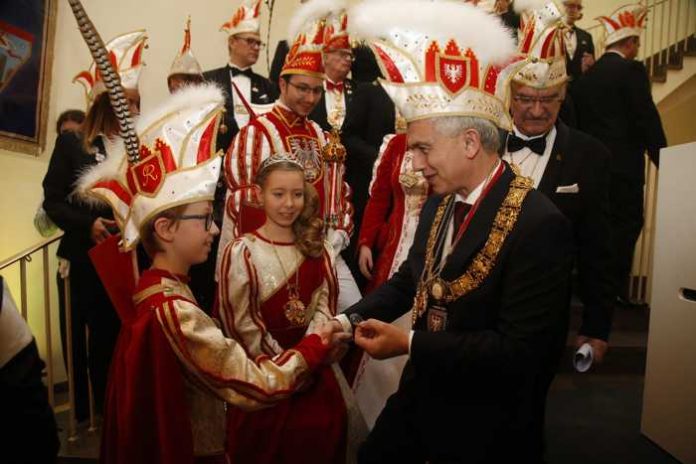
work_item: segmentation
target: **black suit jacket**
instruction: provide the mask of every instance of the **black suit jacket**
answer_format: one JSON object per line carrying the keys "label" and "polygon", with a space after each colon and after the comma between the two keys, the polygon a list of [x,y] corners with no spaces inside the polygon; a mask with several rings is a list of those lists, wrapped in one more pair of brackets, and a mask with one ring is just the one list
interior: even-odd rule
{"label": "black suit jacket", "polygon": [[588,53],[594,56],[595,52],[592,35],[585,30],[575,27],[575,29],[577,40],[577,45],[576,50],[572,58],[568,55],[566,55],[566,61],[567,73],[570,79],[571,83],[578,79],[582,74],[581,67],[582,57],[584,53]]}
{"label": "black suit jacket", "polygon": [[[327,119],[328,116],[326,106],[325,91],[322,95],[320,100],[312,112],[310,114],[308,118],[318,123],[324,131],[331,131],[331,126]],[[346,119],[352,110],[352,103],[356,92],[359,86],[351,79],[345,79],[344,84],[344,92],[346,109]]]}
{"label": "black suit jacket", "polygon": [[[225,113],[223,122],[228,127],[225,133],[218,132],[218,139],[217,143],[218,149],[222,149],[226,153],[235,135],[240,129],[237,124],[234,117],[234,101],[236,97],[231,85],[231,67],[228,65],[223,67],[204,72],[203,76],[207,82],[214,82],[221,86],[225,93]],[[258,104],[266,104],[274,102],[278,97],[278,87],[266,78],[258,74],[254,73],[251,79],[251,103]]]}
{"label": "black suit jacket", "polygon": [[[97,160],[94,154],[86,153],[82,147],[82,142],[79,136],[72,132],[58,135],[47,172],[43,181],[44,198],[43,207],[50,219],[65,232],[57,251],[57,255],[71,261],[90,262],[87,253],[94,244],[91,238],[91,228],[95,220],[99,217],[111,219],[113,214],[110,208],[105,205],[89,204],[72,195],[75,187],[76,182],[83,171],[97,164]],[[106,153],[99,137],[95,145],[101,153]]]}
{"label": "black suit jacket", "polygon": [[[410,358],[404,370],[398,391],[390,399],[375,427],[393,426],[395,430],[404,430],[404,423],[413,435],[405,438],[419,458],[437,462],[536,462],[542,454],[542,417],[546,389],[564,346],[567,329],[570,268],[572,249],[571,231],[567,219],[543,194],[532,189],[525,200],[516,225],[504,243],[495,266],[480,287],[448,305],[448,325],[446,331],[433,333],[425,330],[423,317],[416,324],[410,348]],[[358,313],[364,318],[392,321],[411,309],[417,285],[424,267],[425,247],[436,210],[443,198],[434,195],[425,204],[408,258],[390,280],[348,310],[346,314]],[[509,188],[513,175],[507,165],[504,173],[483,200],[462,240],[456,245],[442,273],[443,278],[450,280],[462,275],[489,235],[493,220]]]}
{"label": "black suit jacket", "polygon": [[627,59],[613,52],[606,52],[595,64],[592,68],[577,81],[572,90],[577,112],[579,128],[600,140],[608,147],[612,155],[611,171],[615,175],[643,182],[644,175],[644,152],[647,150],[651,160],[657,165],[659,161],[659,150],[667,144],[659,114],[652,98],[650,83],[645,67],[641,62]]}
{"label": "black suit jacket", "polygon": [[[607,148],[595,138],[577,130],[570,128],[559,120],[556,125],[557,133],[551,155],[539,185],[538,190],[546,195],[570,221],[573,227],[579,283],[579,294],[584,306],[583,320],[579,333],[590,337],[607,340],[610,332],[615,292],[611,271],[612,260],[611,235],[609,208],[609,173],[610,154]],[[558,188],[577,186],[578,193],[558,193]]]}

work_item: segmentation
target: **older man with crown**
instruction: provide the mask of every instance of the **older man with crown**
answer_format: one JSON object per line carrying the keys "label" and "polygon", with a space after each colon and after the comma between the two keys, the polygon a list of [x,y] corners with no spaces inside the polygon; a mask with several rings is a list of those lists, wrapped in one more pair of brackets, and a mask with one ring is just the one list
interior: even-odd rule
{"label": "older man with crown", "polygon": [[[535,10],[529,10],[519,45],[519,56],[525,65],[512,76],[511,91],[511,113],[513,120],[512,132],[507,137],[503,160],[518,167],[522,174],[532,179],[536,189],[548,197],[566,216],[573,226],[579,286],[579,295],[584,307],[582,322],[576,341],[578,348],[587,342],[592,348],[595,361],[601,362],[607,349],[615,294],[611,268],[612,259],[609,217],[609,171],[610,155],[608,149],[594,137],[569,127],[558,117],[568,82],[564,43],[564,30],[561,13],[553,2],[540,1]],[[554,372],[550,369],[548,381],[552,379]]]}
{"label": "older man with crown", "polygon": [[[362,4],[349,11],[353,32],[369,40],[386,77],[381,83],[407,121],[408,148],[413,152],[413,168],[422,172],[434,194],[424,205],[408,258],[388,281],[333,321],[336,330],[353,331],[356,343],[375,359],[409,355],[397,393],[391,396],[358,456],[359,463],[401,462],[541,462],[543,442],[540,425],[546,393],[545,373],[559,356],[567,330],[572,234],[567,220],[545,196],[533,189],[533,180],[520,176],[514,168],[498,158],[499,128],[510,129],[506,104],[508,76],[518,68],[500,68],[514,57],[515,47],[508,30],[493,16],[470,5],[446,1],[387,0]],[[413,329],[408,332],[388,324],[410,310]]]}
{"label": "older man with crown", "polygon": [[580,78],[572,89],[578,115],[579,128],[603,142],[611,152],[609,203],[611,212],[612,244],[614,255],[614,279],[616,283],[619,303],[629,303],[629,277],[633,261],[634,248],[643,226],[643,195],[645,164],[645,152],[657,167],[659,160],[659,152],[667,143],[661,120],[652,96],[650,79],[644,65],[636,59],[648,12],[647,8],[639,3],[623,6],[610,15],[596,18],[605,30],[606,51],[589,71]]}
{"label": "older man with crown", "polygon": [[343,310],[360,298],[360,293],[349,269],[339,253],[348,245],[352,228],[352,206],[349,199],[351,189],[342,181],[345,151],[336,132],[327,136],[316,122],[307,118],[319,102],[323,91],[324,71],[322,57],[325,36],[324,25],[329,13],[343,9],[342,3],[335,0],[311,0],[300,7],[291,21],[289,34],[295,38],[279,80],[281,96],[271,111],[253,120],[237,135],[225,159],[224,168],[228,189],[224,220],[218,253],[218,271],[220,266],[220,257],[227,243],[235,238],[258,228],[264,222],[264,213],[258,206],[258,192],[253,182],[262,162],[273,153],[287,153],[303,165],[306,179],[318,190],[321,205],[321,211],[336,258],[336,268],[340,287],[338,309]]}
{"label": "older man with crown", "polygon": [[236,9],[230,20],[221,25],[220,30],[227,34],[229,62],[225,66],[203,72],[206,81],[215,82],[225,90],[225,114],[218,139],[218,148],[227,151],[234,137],[241,128],[257,115],[266,111],[277,98],[277,90],[276,85],[263,76],[253,71],[252,67],[255,65],[264,46],[260,34],[260,13],[262,4],[262,0],[243,0]]}

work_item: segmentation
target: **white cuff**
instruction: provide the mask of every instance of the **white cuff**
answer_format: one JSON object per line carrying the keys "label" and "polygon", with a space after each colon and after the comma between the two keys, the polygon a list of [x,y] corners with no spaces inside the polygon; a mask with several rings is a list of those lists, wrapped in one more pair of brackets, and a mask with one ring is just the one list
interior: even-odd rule
{"label": "white cuff", "polygon": [[341,325],[343,329],[343,331],[352,335],[353,333],[353,329],[349,319],[348,318],[345,314],[340,314],[336,316],[332,319],[338,321]]}

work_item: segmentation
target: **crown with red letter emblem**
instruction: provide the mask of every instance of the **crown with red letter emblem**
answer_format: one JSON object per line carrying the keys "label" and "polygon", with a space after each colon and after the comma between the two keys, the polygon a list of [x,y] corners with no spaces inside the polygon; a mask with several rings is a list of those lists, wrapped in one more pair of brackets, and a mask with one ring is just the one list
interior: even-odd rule
{"label": "crown with red letter emblem", "polygon": [[601,16],[595,19],[605,27],[606,36],[605,45],[607,46],[629,37],[634,36],[640,36],[645,26],[645,22],[647,18],[648,10],[646,6],[639,4],[631,4],[620,7],[609,16]]}
{"label": "crown with red letter emblem", "polygon": [[227,32],[229,36],[231,36],[242,33],[254,33],[258,34],[260,31],[260,20],[259,20],[261,4],[261,0],[243,0],[243,2],[237,9],[231,19],[220,27],[220,30]]}
{"label": "crown with red letter emblem", "polygon": [[200,65],[191,50],[191,28],[190,30],[191,21],[189,16],[187,22],[184,37],[184,43],[179,53],[173,62],[169,73],[169,77],[176,74],[197,75],[202,76],[203,71]]}
{"label": "crown with red letter emblem", "polygon": [[567,81],[565,48],[563,36],[563,29],[562,14],[553,2],[549,2],[539,8],[524,12],[524,20],[521,25],[520,36],[518,46],[520,58],[524,61],[524,66],[513,75],[512,80],[523,85],[538,88],[545,88],[559,85]]}
{"label": "crown with red letter emblem", "polygon": [[183,89],[172,96],[159,108],[140,117],[137,129],[140,146],[138,161],[127,162],[123,148],[116,146],[107,148],[109,155],[106,161],[85,173],[79,180],[78,191],[105,201],[113,209],[115,218],[122,232],[124,250],[130,250],[136,245],[140,237],[140,229],[156,214],[174,206],[213,199],[220,172],[221,152],[214,152],[218,125],[224,106],[224,97],[222,91],[214,85],[203,85]]}
{"label": "crown with red letter emblem", "polygon": [[368,2],[355,6],[349,11],[350,21],[349,30],[354,37],[368,40],[385,78],[380,82],[407,122],[441,116],[473,116],[487,119],[502,128],[510,128],[510,122],[506,102],[508,97],[506,88],[509,76],[517,68],[505,66],[515,55],[515,45],[510,33],[496,17],[472,5],[446,1],[383,0],[378,2]]}
{"label": "crown with red letter emblem", "polygon": [[[142,52],[146,45],[147,36],[145,30],[139,30],[117,36],[105,45],[110,60],[114,70],[120,76],[121,86],[125,89],[137,89],[143,65]],[[93,61],[89,69],[81,72],[74,77],[73,82],[79,82],[85,89],[88,106],[93,102],[96,97],[106,90],[101,74]]]}

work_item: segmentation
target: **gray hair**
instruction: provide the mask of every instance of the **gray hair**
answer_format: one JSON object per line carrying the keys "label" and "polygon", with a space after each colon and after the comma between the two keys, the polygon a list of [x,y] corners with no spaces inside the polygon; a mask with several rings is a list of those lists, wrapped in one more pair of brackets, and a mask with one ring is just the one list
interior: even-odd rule
{"label": "gray hair", "polygon": [[488,153],[497,153],[501,145],[499,129],[491,121],[482,118],[470,116],[446,116],[435,118],[434,126],[438,133],[446,137],[455,137],[467,129],[473,129],[478,133],[483,147]]}

